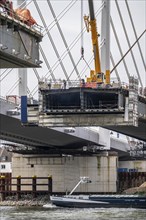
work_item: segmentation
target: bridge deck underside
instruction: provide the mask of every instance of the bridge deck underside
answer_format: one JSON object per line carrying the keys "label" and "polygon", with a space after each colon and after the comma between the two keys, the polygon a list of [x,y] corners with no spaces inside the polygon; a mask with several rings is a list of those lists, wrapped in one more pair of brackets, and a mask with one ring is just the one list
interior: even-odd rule
{"label": "bridge deck underside", "polygon": [[52,153],[56,154],[63,153],[80,152],[81,148],[83,152],[83,146],[87,146],[96,143],[87,140],[66,134],[62,132],[56,131],[52,129],[41,127],[26,127],[22,126],[20,120],[4,115],[0,114],[0,139],[10,141],[16,143],[25,145],[35,147],[35,148],[34,152],[22,152],[25,153],[37,153],[35,152],[42,153],[48,153],[52,154]]}
{"label": "bridge deck underside", "polygon": [[[0,139],[5,140],[24,145],[33,147],[32,151],[29,148],[18,150],[19,153],[26,154],[60,154],[58,155],[65,154],[77,154],[81,155],[88,154],[93,154],[93,152],[84,152],[83,149],[84,146],[90,146],[95,145],[95,143],[84,139],[73,136],[60,132],[48,128],[40,127],[26,127],[22,126],[20,120],[7,116],[0,114]],[[105,128],[112,130],[114,130],[141,140],[146,141],[146,135],[145,137],[146,129],[146,121],[139,121],[139,127],[129,126],[108,126]],[[13,151],[17,152],[17,148]]]}
{"label": "bridge deck underside", "polygon": [[139,118],[138,123],[138,127],[132,126],[131,125],[127,126],[126,125],[124,126],[104,126],[104,128],[112,130],[132,137],[146,142],[146,119],[143,119]]}
{"label": "bridge deck underside", "polygon": [[9,68],[21,68],[36,67],[41,67],[33,63],[28,62],[22,59],[18,58],[17,57],[12,55],[13,54],[8,54],[2,51],[2,53],[0,50],[0,68],[4,69]]}

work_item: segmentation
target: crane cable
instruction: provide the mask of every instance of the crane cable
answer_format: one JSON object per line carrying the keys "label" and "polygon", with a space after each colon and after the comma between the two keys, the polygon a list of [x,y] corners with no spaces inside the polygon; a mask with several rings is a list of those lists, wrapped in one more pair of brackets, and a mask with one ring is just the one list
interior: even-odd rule
{"label": "crane cable", "polygon": [[67,82],[69,80],[72,74],[78,65],[82,58],[83,57],[80,57],[77,63],[74,67],[72,71],[68,77]]}
{"label": "crane cable", "polygon": [[[84,35],[83,29],[84,31],[83,22],[83,0],[81,0],[81,57],[82,59],[90,70],[91,70],[90,65],[91,61],[90,63],[85,60],[84,53],[84,42],[83,33]],[[103,8],[104,6],[104,2],[103,2],[98,10],[95,15],[97,17]],[[83,76],[83,73],[82,74]]]}
{"label": "crane cable", "polygon": [[[74,47],[81,38],[82,33],[80,32],[70,45],[68,46],[67,50],[65,50],[61,56],[61,60],[63,61],[68,54],[67,52],[68,50],[72,50],[73,47],[74,49]],[[60,60],[57,60],[51,68],[53,72],[57,69],[56,68],[60,65]],[[101,5],[101,6],[97,11],[95,15],[96,15],[96,17],[99,15],[102,9],[104,4]],[[38,90],[38,85],[36,85],[33,90],[33,95],[35,95]],[[50,73],[50,70],[43,76],[48,78],[52,75],[48,73]],[[83,34],[84,34],[86,30],[85,26],[82,30]],[[91,69],[89,65],[91,65],[87,63],[88,68]],[[93,61],[93,57],[92,55],[92,59]],[[86,63],[85,59],[84,60]],[[77,64],[76,65],[77,67]],[[49,74],[49,77],[48,75]],[[69,76],[70,78],[70,75]]]}
{"label": "crane cable", "polygon": [[81,57],[83,60],[84,56],[84,44],[83,31],[83,0],[81,0]]}

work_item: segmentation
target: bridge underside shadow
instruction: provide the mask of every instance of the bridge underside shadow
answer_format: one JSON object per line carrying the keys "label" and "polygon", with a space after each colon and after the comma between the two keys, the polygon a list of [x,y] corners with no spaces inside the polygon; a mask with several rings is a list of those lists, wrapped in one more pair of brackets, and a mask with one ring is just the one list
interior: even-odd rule
{"label": "bridge underside shadow", "polygon": [[138,127],[132,126],[131,125],[127,126],[127,125],[123,126],[117,125],[119,126],[104,126],[104,128],[115,131],[119,133],[125,134],[126,135],[146,142],[146,119],[143,119],[139,118],[138,123]]}
{"label": "bridge underside shadow", "polygon": [[[55,130],[43,127],[28,127],[22,126],[20,120],[1,114],[0,115],[0,139],[10,141],[16,143],[21,144],[32,147],[32,151],[29,151],[29,147],[24,151],[22,148],[21,152],[19,149],[19,153],[32,154],[37,154],[35,153],[42,154],[46,153],[49,154],[80,154],[84,154],[83,149],[84,146],[88,146],[95,145],[95,143],[87,140],[69,135]],[[91,153],[89,152],[85,152],[89,154]],[[16,149],[15,152],[17,151]]]}
{"label": "bridge underside shadow", "polygon": [[[101,150],[97,150],[94,153],[92,147],[96,145],[98,149],[98,144],[90,141],[61,132],[51,129],[44,127],[28,127],[22,126],[20,120],[1,114],[0,115],[0,139],[8,141],[15,143],[9,145],[13,147],[13,152],[24,154],[46,154],[62,156],[63,154],[76,155],[85,155],[102,154]],[[113,130],[130,136],[141,140],[146,141],[145,133],[146,129],[146,123],[141,121],[139,123],[139,127],[129,126],[115,126],[117,127],[111,126],[106,126],[107,129]],[[86,151],[83,150],[86,145],[90,150]],[[122,148],[119,156],[123,154],[127,154],[127,152],[123,153]],[[111,149],[113,151],[117,150]],[[100,149],[101,144],[99,148]]]}

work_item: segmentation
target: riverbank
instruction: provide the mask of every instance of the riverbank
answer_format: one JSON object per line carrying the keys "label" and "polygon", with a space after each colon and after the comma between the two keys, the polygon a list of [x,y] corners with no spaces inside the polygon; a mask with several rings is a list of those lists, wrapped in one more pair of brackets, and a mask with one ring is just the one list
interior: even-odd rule
{"label": "riverbank", "polygon": [[42,206],[51,202],[49,200],[49,195],[44,195],[38,196],[35,198],[32,197],[32,195],[23,195],[21,199],[18,202],[16,196],[12,196],[6,197],[6,200],[2,201],[0,201],[0,206]]}
{"label": "riverbank", "polygon": [[130,188],[126,190],[122,193],[127,194],[133,195],[131,194],[137,194],[141,195],[146,196],[146,182],[143,183],[143,184],[138,187],[136,187]]}

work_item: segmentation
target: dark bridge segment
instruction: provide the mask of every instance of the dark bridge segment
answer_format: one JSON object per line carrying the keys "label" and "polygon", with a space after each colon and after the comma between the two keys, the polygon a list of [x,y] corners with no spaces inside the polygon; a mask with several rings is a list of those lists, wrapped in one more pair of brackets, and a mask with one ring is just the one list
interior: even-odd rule
{"label": "dark bridge segment", "polygon": [[138,127],[132,126],[128,125],[130,126],[119,126],[121,125],[117,126],[104,126],[104,128],[115,131],[119,133],[121,133],[134,138],[141,140],[146,142],[146,119],[139,118],[138,123]]}
{"label": "dark bridge segment", "polygon": [[45,88],[42,84],[39,90],[39,103],[38,107],[33,105],[28,106],[28,125],[33,123],[39,125],[47,127],[51,127],[76,126],[74,127],[83,126],[95,126],[118,125],[137,125],[137,108],[138,102],[135,103],[135,99],[137,102],[137,93],[135,97],[135,91],[129,91],[126,89],[119,87],[114,88],[114,87],[107,88],[101,87],[96,88],[76,87],[71,87],[68,89],[53,89]]}
{"label": "dark bridge segment", "polygon": [[94,145],[95,145],[95,143],[90,141],[84,140],[84,139],[69,135],[58,131],[43,127],[28,127],[22,126],[20,120],[1,114],[0,115],[0,139],[10,141],[12,142],[34,147],[34,151],[32,152],[30,151],[26,152],[22,150],[23,153],[53,153],[57,154],[62,153],[70,153],[70,152],[74,153],[81,149],[83,149],[83,146]]}
{"label": "dark bridge segment", "polygon": [[[94,114],[95,111],[91,111],[94,110],[102,109],[107,109],[119,112],[121,112],[119,108],[119,93],[127,93],[127,91],[121,91],[118,89],[108,89],[110,90],[104,89],[100,89],[82,88],[83,87],[79,88],[75,87],[77,88],[72,88],[58,91],[52,90],[41,90],[43,98],[43,104],[44,112],[46,109],[46,112],[50,112],[54,114],[59,111],[65,114],[66,113],[70,112],[70,110],[75,113],[79,112],[82,113],[90,113]],[[125,100],[121,100],[122,103]],[[122,105],[121,108],[123,107]],[[81,110],[79,111],[76,110]]]}
{"label": "dark bridge segment", "polygon": [[[108,129],[113,130],[138,139],[146,142],[146,97],[138,96],[138,92],[135,88],[136,86],[131,85],[130,89],[120,87],[100,88],[92,89],[94,88],[77,87],[66,89],[50,89],[45,86],[41,86],[40,89],[39,105],[34,106],[29,104],[28,109],[28,124],[35,124],[40,125],[45,127],[62,126],[100,126]],[[137,122],[136,125],[133,123],[136,118]]]}

